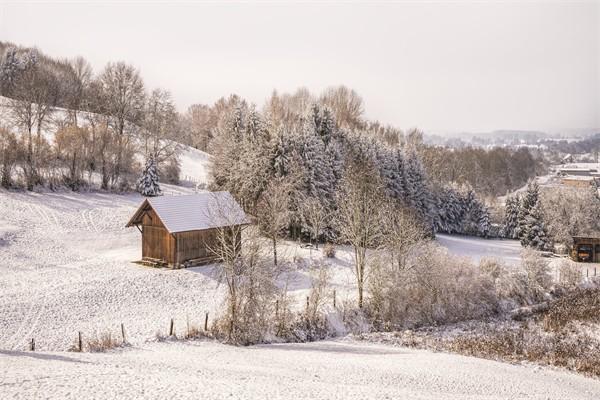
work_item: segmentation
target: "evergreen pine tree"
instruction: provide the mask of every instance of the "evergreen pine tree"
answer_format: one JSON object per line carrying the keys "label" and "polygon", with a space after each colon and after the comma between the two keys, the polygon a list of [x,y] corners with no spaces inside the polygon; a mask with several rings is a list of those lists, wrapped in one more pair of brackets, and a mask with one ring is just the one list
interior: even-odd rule
{"label": "evergreen pine tree", "polygon": [[144,169],[141,176],[138,181],[138,190],[143,196],[150,197],[157,196],[161,194],[161,189],[159,183],[159,179],[157,167],[155,159],[153,156],[150,156],[147,161]]}
{"label": "evergreen pine tree", "polygon": [[539,200],[531,209],[526,217],[525,222],[522,228],[521,245],[531,247],[541,250],[546,250],[550,248],[550,243],[543,219],[543,215]]}
{"label": "evergreen pine tree", "polygon": [[503,227],[503,236],[510,239],[518,239],[518,223],[519,219],[520,199],[518,196],[509,196],[506,198],[505,213]]}
{"label": "evergreen pine tree", "polygon": [[539,197],[539,186],[535,180],[532,180],[528,185],[525,195],[521,199],[519,206],[518,219],[517,230],[516,234],[518,238],[522,238],[524,234],[528,216],[532,208],[538,203]]}
{"label": "evergreen pine tree", "polygon": [[491,228],[490,217],[488,210],[485,206],[481,205],[479,212],[478,229],[478,235],[486,238],[489,236]]}

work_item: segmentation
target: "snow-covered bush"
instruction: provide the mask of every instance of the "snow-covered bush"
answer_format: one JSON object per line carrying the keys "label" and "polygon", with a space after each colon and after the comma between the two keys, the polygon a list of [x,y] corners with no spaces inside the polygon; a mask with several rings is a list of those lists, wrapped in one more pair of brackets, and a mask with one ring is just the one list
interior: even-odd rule
{"label": "snow-covered bush", "polygon": [[558,266],[559,276],[559,281],[561,285],[568,287],[572,287],[577,285],[581,283],[582,277],[582,273],[578,265],[568,260],[564,259],[559,262]]}
{"label": "snow-covered bush", "polygon": [[371,270],[369,308],[377,329],[398,329],[404,327],[420,326],[428,324],[440,324],[475,318],[482,318],[495,314],[499,308],[499,301],[492,278],[484,273],[466,259],[450,255],[445,248],[432,244],[421,244],[417,252],[411,256],[408,264],[410,268],[399,268],[383,260],[376,263]]}
{"label": "snow-covered bush", "polygon": [[541,300],[544,294],[549,290],[553,283],[548,262],[537,252],[531,249],[523,249],[521,256],[521,264],[527,276],[528,285],[538,297]]}

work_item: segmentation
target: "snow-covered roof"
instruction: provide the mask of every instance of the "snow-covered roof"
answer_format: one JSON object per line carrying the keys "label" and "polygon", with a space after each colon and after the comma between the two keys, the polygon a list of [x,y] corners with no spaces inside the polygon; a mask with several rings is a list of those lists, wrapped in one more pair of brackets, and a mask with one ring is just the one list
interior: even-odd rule
{"label": "snow-covered roof", "polygon": [[250,220],[229,192],[208,192],[189,195],[165,196],[146,198],[126,226],[130,227],[140,223],[143,214],[149,206],[154,210],[169,233],[174,233],[208,229],[226,226],[250,224]]}

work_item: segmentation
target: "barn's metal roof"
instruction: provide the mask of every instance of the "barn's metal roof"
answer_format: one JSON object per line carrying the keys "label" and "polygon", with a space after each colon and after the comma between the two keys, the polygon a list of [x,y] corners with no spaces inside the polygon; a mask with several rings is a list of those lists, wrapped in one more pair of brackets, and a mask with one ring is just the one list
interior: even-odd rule
{"label": "barn's metal roof", "polygon": [[208,192],[188,195],[163,196],[147,198],[142,204],[128,223],[127,227],[139,224],[142,216],[148,205],[154,210],[166,228],[171,233],[209,229],[226,226],[249,224],[250,220],[229,192]]}

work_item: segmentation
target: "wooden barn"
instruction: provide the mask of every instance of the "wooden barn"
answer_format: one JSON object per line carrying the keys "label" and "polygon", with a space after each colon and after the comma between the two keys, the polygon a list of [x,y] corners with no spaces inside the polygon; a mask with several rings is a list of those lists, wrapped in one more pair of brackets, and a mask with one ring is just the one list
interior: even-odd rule
{"label": "wooden barn", "polygon": [[165,265],[176,267],[200,264],[216,260],[209,248],[214,245],[220,229],[229,226],[237,226],[249,224],[249,220],[240,206],[228,192],[207,192],[198,194],[154,197],[145,199],[126,226],[129,227],[136,226],[142,234],[142,263],[150,265]]}
{"label": "wooden barn", "polygon": [[600,238],[594,237],[588,237],[575,236],[573,239],[573,244],[572,248],[571,257],[574,261],[579,262],[600,262]]}

